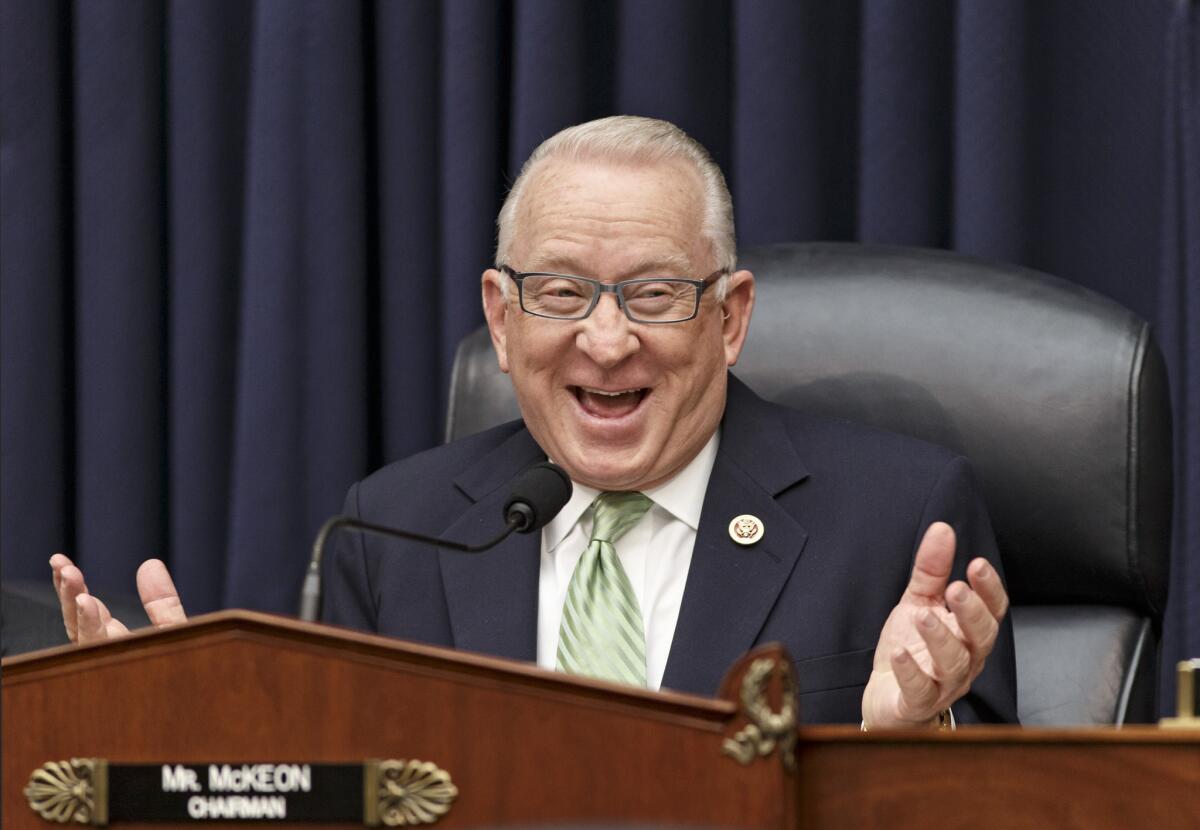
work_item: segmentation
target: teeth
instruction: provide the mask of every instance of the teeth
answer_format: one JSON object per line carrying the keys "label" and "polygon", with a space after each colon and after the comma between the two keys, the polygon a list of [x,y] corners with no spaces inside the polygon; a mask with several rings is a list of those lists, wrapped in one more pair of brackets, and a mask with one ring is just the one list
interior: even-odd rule
{"label": "teeth", "polygon": [[630,389],[621,391],[611,392],[597,389],[593,389],[585,387],[581,387],[582,391],[592,394],[614,397],[627,394],[635,393],[639,391],[639,389]]}

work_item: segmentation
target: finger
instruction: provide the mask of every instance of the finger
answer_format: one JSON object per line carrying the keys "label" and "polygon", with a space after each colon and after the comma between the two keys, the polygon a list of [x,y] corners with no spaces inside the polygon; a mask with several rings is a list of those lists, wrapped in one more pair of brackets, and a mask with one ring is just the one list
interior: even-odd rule
{"label": "finger", "polygon": [[932,664],[932,676],[945,686],[958,687],[968,682],[971,660],[970,653],[964,644],[938,617],[932,609],[925,609],[918,615],[917,622],[918,630],[927,647]]}
{"label": "finger", "polygon": [[892,652],[890,660],[892,670],[900,692],[900,719],[916,724],[930,720],[938,711],[939,688],[934,679],[924,672],[910,653],[901,647]]}
{"label": "finger", "polygon": [[102,601],[88,594],[82,594],[77,597],[76,603],[78,615],[77,626],[80,644],[101,641],[128,633],[128,628],[112,616],[110,611]]}
{"label": "finger", "polygon": [[64,554],[58,552],[51,556],[49,562],[52,572],[53,585],[56,593],[58,593],[61,582],[61,572],[62,568],[73,564],[71,560]]}
{"label": "finger", "polygon": [[107,638],[106,623],[101,603],[88,594],[79,594],[75,599],[75,604],[77,611],[77,627],[78,643],[83,644],[101,641]]}
{"label": "finger", "polygon": [[62,582],[61,571],[66,566],[72,564],[69,558],[61,553],[55,553],[50,558],[49,562],[52,572],[52,581],[54,590],[64,617],[64,625],[66,628],[66,613],[63,607]]}
{"label": "finger", "polygon": [[956,543],[954,530],[945,522],[935,522],[929,526],[917,551],[910,580],[905,592],[905,599],[932,600],[941,603],[954,560]]}
{"label": "finger", "polygon": [[118,637],[129,633],[129,629],[120,621],[115,618],[111,618],[106,624],[105,628],[107,638],[113,638]]}
{"label": "finger", "polygon": [[165,565],[161,560],[152,559],[142,563],[137,572],[137,584],[140,597],[151,623],[156,626],[164,626],[178,624],[186,621],[186,615],[176,589]]}
{"label": "finger", "polygon": [[61,612],[68,637],[73,642],[78,642],[78,618],[77,597],[86,594],[87,589],[82,572],[72,564],[68,564],[59,571],[60,578],[58,592]]}
{"label": "finger", "polygon": [[120,621],[112,616],[111,613],[104,602],[95,597],[90,597],[99,607],[101,619],[104,624],[105,636],[110,638],[122,635],[128,633],[128,628]]}
{"label": "finger", "polygon": [[1002,619],[1007,612],[1009,605],[1008,595],[998,572],[988,561],[982,558],[977,558],[968,565],[967,576],[971,586],[987,606],[992,616],[998,620]]}
{"label": "finger", "polygon": [[948,588],[946,593],[947,601],[965,641],[969,644],[976,660],[987,655],[991,650],[999,629],[999,622],[983,599],[965,583],[957,581]]}

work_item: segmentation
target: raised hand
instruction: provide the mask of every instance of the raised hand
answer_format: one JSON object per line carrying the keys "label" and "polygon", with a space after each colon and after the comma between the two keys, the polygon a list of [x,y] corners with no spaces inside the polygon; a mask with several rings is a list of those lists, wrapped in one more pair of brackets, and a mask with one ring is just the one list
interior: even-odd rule
{"label": "raised hand", "polygon": [[1008,597],[997,571],[983,558],[974,559],[967,568],[968,583],[957,581],[947,586],[955,555],[955,533],[949,525],[938,521],[929,527],[917,551],[910,581],[901,599],[887,619],[876,648],[872,674],[863,696],[862,713],[866,728],[924,726],[934,723],[938,714],[968,692],[994,646],[1000,624],[1008,608]]}
{"label": "raised hand", "polygon": [[[113,617],[103,602],[89,593],[81,570],[64,554],[58,553],[50,558],[54,586],[59,599],[65,628],[71,641],[77,643],[89,643],[128,633],[128,627]],[[142,563],[137,573],[137,586],[142,603],[152,624],[159,627],[186,622],[186,615],[172,580],[164,564],[160,560],[152,559]]]}

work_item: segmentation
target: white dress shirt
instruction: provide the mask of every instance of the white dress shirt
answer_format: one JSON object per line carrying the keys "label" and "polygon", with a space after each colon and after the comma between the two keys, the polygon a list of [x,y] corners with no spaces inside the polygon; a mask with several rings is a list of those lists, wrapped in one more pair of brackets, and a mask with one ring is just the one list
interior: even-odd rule
{"label": "white dress shirt", "polygon": [[[704,498],[719,443],[719,428],[695,458],[667,482],[642,492],[654,502],[644,517],[615,543],[617,555],[630,580],[642,613],[645,637],[647,686],[652,690],[660,688],[680,610]],[[554,670],[563,608],[573,572],[589,542],[593,519],[589,508],[600,491],[572,481],[573,493],[567,504],[542,531],[539,590],[537,662],[542,667]]]}

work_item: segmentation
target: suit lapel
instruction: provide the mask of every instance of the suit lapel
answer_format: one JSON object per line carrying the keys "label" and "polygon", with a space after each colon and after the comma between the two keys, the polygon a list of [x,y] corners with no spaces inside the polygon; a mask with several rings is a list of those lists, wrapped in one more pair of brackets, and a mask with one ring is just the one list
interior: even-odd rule
{"label": "suit lapel", "polygon": [[[536,660],[540,534],[513,534],[495,548],[481,554],[467,554],[443,549],[438,552],[455,648],[526,661]],[[483,540],[503,529],[503,508],[512,479],[529,466],[546,458],[526,429],[522,429],[457,478],[454,484],[476,503],[445,531],[445,537],[460,540]]]}
{"label": "suit lapel", "polygon": [[[760,400],[731,375],[720,447],[707,490],[677,626],[663,680],[663,687],[712,695],[731,664],[753,645],[806,543],[806,530],[776,501],[776,496],[808,475],[774,407]],[[766,529],[762,540],[746,547],[733,541],[727,529],[732,518],[742,514],[756,515]]]}

